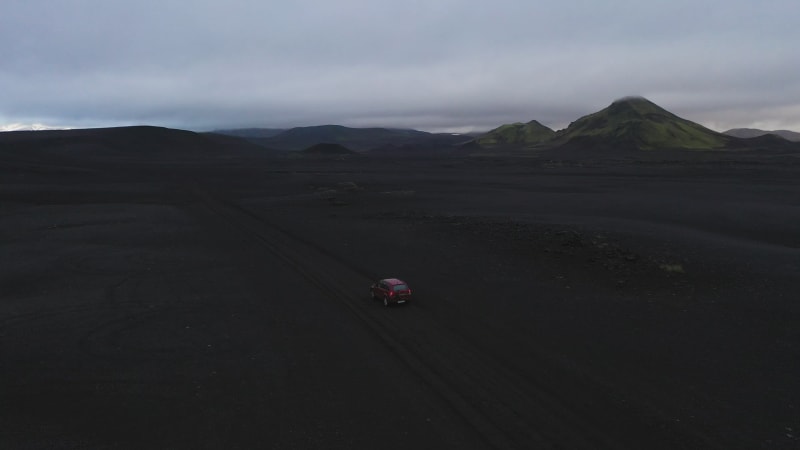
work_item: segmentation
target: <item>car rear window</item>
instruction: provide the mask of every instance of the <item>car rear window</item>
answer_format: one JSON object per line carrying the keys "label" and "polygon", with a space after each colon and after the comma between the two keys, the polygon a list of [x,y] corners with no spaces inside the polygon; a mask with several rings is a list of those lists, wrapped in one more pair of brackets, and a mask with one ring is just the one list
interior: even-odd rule
{"label": "car rear window", "polygon": [[393,290],[396,292],[408,290],[408,286],[404,284],[399,284],[394,286],[393,285]]}

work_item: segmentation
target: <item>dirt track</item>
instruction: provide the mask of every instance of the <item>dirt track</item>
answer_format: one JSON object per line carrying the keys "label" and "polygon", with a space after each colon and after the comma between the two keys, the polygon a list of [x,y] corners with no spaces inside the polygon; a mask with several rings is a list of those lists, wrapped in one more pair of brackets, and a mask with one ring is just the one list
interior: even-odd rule
{"label": "dirt track", "polygon": [[[800,421],[796,376],[800,369],[796,272],[800,269],[800,187],[796,167],[773,165],[604,163],[586,167],[500,160],[404,161],[207,160],[184,163],[77,162],[67,165],[26,163],[3,166],[1,182],[0,339],[0,448],[412,448],[796,448]],[[388,309],[368,298],[368,283],[386,275],[409,280],[417,296],[411,305]]]}

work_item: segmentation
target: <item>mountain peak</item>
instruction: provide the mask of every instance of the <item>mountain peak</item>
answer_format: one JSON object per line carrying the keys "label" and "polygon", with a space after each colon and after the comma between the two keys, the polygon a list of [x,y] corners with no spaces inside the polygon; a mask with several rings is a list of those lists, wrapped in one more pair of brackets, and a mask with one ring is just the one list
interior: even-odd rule
{"label": "mountain peak", "polygon": [[607,109],[610,116],[619,115],[631,115],[635,117],[654,115],[665,116],[673,118],[678,118],[656,104],[645,98],[640,96],[628,96],[614,101]]}
{"label": "mountain peak", "polygon": [[612,104],[619,103],[653,103],[642,96],[634,95],[629,96],[625,96],[617,99],[612,102]]}

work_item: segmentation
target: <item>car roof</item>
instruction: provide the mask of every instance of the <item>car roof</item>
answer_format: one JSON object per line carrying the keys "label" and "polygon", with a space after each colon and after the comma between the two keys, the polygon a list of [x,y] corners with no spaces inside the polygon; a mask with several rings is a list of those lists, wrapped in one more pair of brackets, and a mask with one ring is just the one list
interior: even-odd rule
{"label": "car roof", "polygon": [[399,279],[395,278],[389,278],[382,280],[383,281],[390,285],[406,284],[408,284],[403,281]]}

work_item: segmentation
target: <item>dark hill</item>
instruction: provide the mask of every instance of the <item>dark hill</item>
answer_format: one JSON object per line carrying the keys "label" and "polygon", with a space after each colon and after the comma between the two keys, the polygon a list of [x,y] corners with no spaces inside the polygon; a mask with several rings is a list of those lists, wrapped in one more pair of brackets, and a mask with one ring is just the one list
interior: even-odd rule
{"label": "dark hill", "polygon": [[511,124],[502,125],[475,139],[475,143],[480,147],[485,148],[489,148],[505,146],[530,146],[547,142],[555,136],[555,131],[541,124],[538,121],[534,120],[524,124],[519,122]]}
{"label": "dark hill", "polygon": [[723,134],[740,138],[753,138],[765,135],[775,135],[794,142],[800,142],[800,133],[787,130],[779,130],[767,131],[758,129],[746,128],[736,128],[724,132]]}
{"label": "dark hill", "polygon": [[595,113],[585,116],[570,124],[567,128],[556,133],[553,143],[557,145],[567,145],[572,147],[595,146],[622,149],[651,150],[666,149],[680,149],[703,150],[722,149],[726,147],[732,138],[706,128],[696,123],[680,118],[646,99],[639,97],[627,97],[614,102],[608,107]]}
{"label": "dark hill", "polygon": [[304,154],[315,155],[352,155],[357,153],[339,144],[324,143],[320,143],[307,148],[302,151]]}
{"label": "dark hill", "polygon": [[776,134],[769,133],[749,138],[733,138],[729,144],[730,149],[758,150],[762,152],[774,151],[791,153],[795,154],[800,151],[800,142],[792,141],[786,139]]}

